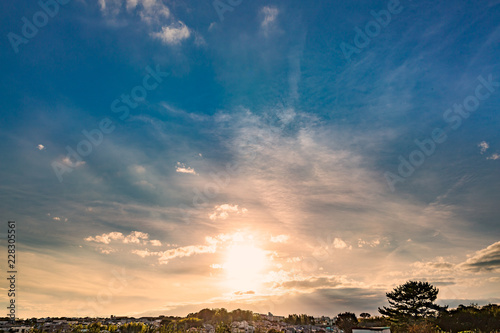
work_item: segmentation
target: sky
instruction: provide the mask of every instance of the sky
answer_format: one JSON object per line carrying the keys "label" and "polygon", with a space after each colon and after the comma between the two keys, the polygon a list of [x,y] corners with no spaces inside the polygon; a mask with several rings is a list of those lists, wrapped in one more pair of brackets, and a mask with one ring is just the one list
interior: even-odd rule
{"label": "sky", "polygon": [[[499,223],[500,181],[500,64],[500,0],[464,1],[391,0],[387,1],[109,0],[2,1],[0,13],[1,21],[0,200],[2,250],[7,253],[7,221],[16,220],[16,301],[18,317],[142,315],[184,315],[205,308],[247,309],[259,313],[329,315],[347,311],[377,314],[377,308],[386,305],[385,293],[408,280],[427,281],[439,288],[438,304],[447,305],[500,303],[500,227]],[[7,279],[0,287],[2,304],[9,304]],[[6,277],[6,253],[1,266]]]}

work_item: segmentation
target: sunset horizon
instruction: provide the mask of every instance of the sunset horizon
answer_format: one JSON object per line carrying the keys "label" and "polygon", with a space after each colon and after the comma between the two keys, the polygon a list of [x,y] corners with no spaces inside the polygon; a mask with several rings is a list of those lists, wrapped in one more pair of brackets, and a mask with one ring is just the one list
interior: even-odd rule
{"label": "sunset horizon", "polygon": [[390,305],[387,294],[411,280],[427,283],[440,290],[430,310],[462,306],[500,304],[500,136],[499,0],[446,2],[403,0],[342,1],[149,0],[39,0],[1,3],[2,118],[0,122],[0,209],[2,218],[3,280],[0,296],[6,316],[13,313],[14,318],[144,316],[186,316],[204,309],[248,310],[258,314],[328,316],[365,313],[397,320],[378,310]]}

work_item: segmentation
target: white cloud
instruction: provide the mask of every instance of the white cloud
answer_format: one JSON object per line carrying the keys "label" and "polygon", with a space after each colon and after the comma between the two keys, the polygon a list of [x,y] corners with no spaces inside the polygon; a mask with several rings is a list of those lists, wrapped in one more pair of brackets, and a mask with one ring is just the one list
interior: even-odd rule
{"label": "white cloud", "polygon": [[187,166],[183,163],[177,162],[176,168],[176,172],[181,173],[185,173],[190,174],[197,175],[196,171],[191,167],[185,167]]}
{"label": "white cloud", "polygon": [[277,8],[274,7],[264,6],[261,11],[264,15],[264,19],[261,23],[261,27],[265,29],[267,29],[275,20],[279,12]]}
{"label": "white cloud", "polygon": [[39,144],[38,146],[37,144],[37,149],[41,150],[40,151],[45,149],[45,146],[41,144]]}
{"label": "white cloud", "polygon": [[59,217],[53,217],[53,220],[59,221],[62,219]]}
{"label": "white cloud", "polygon": [[115,250],[117,249],[102,248],[98,248],[99,251],[104,254],[109,254],[117,251]]}
{"label": "white cloud", "polygon": [[187,257],[197,254],[210,253],[215,253],[217,248],[217,244],[212,244],[208,245],[194,245],[186,246],[164,251],[149,251],[148,249],[142,250],[134,250],[130,252],[143,258],[151,256],[157,256],[160,264],[167,264],[171,260],[176,258]]}
{"label": "white cloud", "polygon": [[146,233],[141,232],[137,231],[133,231],[133,232],[124,238],[123,242],[126,243],[133,243],[140,244],[141,242],[141,240],[147,240],[149,237],[150,236]]}
{"label": "white cloud", "polygon": [[[138,12],[142,20],[150,24],[158,22],[163,18],[170,18],[170,12],[168,8],[161,1],[153,0],[141,0],[143,9]],[[137,3],[137,0],[133,0],[126,2],[133,4],[134,2]]]}
{"label": "white cloud", "polygon": [[172,23],[171,25],[162,27],[162,31],[150,34],[153,37],[159,39],[165,44],[174,45],[179,44],[183,40],[189,38],[191,34],[190,30],[181,20],[176,23]]}
{"label": "white cloud", "polygon": [[482,154],[489,148],[489,144],[487,142],[483,141],[478,144],[478,147],[480,147],[480,153]]}
{"label": "white cloud", "polygon": [[68,157],[64,157],[62,160],[63,163],[71,167],[78,167],[85,164],[85,161],[78,161],[74,162],[69,159]]}
{"label": "white cloud", "polygon": [[153,255],[157,255],[159,253],[157,252],[151,252],[147,249],[143,250],[132,250],[131,253],[135,254],[143,258]]}
{"label": "white cloud", "polygon": [[381,242],[380,239],[376,239],[371,241],[367,241],[360,239],[358,241],[358,247],[360,247],[360,248],[365,246],[374,247],[379,246]]}
{"label": "white cloud", "polygon": [[[158,247],[164,245],[158,240],[149,240],[149,234],[144,232],[136,231],[132,231],[129,235],[125,236],[122,232],[112,232],[94,236],[94,237],[90,236],[84,239],[85,241],[89,242],[93,242],[100,243],[108,245],[113,241],[119,241],[124,244],[136,244],[145,245],[149,243],[153,246]],[[171,244],[167,244],[167,246],[171,246]]]}
{"label": "white cloud", "polygon": [[500,154],[496,153],[492,154],[491,156],[487,157],[487,159],[492,160],[496,160],[500,159]]}
{"label": "white cloud", "polygon": [[291,237],[288,235],[280,235],[276,236],[271,236],[271,237],[270,241],[274,243],[283,243],[287,242],[287,240]]}
{"label": "white cloud", "polygon": [[129,14],[138,14],[141,20],[149,24],[159,23],[162,19],[166,19],[171,16],[170,11],[166,5],[160,0],[99,0],[99,4],[103,13],[107,16],[113,18],[121,12],[124,6]]}
{"label": "white cloud", "polygon": [[91,242],[91,241],[99,243],[108,244],[113,240],[122,240],[126,237],[120,232],[111,232],[107,234],[97,235],[94,237],[90,236],[84,239],[86,241]]}
{"label": "white cloud", "polygon": [[352,246],[348,246],[346,242],[339,238],[335,238],[333,242],[333,247],[337,249],[352,249]]}
{"label": "white cloud", "polygon": [[219,219],[226,219],[229,217],[229,213],[244,214],[245,214],[249,211],[245,208],[239,209],[237,205],[223,204],[214,207],[215,210],[210,214],[209,215],[210,220],[216,221],[214,220]]}

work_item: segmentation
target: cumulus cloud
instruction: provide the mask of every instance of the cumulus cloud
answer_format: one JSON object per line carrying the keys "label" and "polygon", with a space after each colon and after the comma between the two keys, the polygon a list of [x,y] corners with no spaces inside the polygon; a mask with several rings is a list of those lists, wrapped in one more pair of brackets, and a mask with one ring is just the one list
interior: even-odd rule
{"label": "cumulus cloud", "polygon": [[332,245],[336,249],[352,249],[352,246],[348,246],[346,242],[339,238],[335,238]]}
{"label": "cumulus cloud", "polygon": [[158,240],[149,240],[149,234],[138,231],[132,231],[129,235],[125,236],[122,232],[115,232],[105,233],[101,235],[91,236],[84,238],[85,241],[90,242],[100,243],[108,245],[113,241],[118,241],[125,244],[150,244],[153,246],[160,246],[163,244]]}
{"label": "cumulus cloud", "polygon": [[488,148],[489,148],[489,144],[487,142],[483,141],[478,144],[478,147],[480,147],[480,152],[481,154],[485,153]]}
{"label": "cumulus cloud", "polygon": [[109,244],[113,240],[121,240],[125,238],[124,235],[120,232],[111,232],[107,234],[97,235],[94,237],[90,236],[84,239],[85,241],[90,242],[94,242],[98,243]]}
{"label": "cumulus cloud", "polygon": [[210,220],[214,221],[218,219],[226,219],[229,217],[229,213],[241,214],[245,214],[249,211],[245,208],[239,209],[237,205],[223,204],[222,205],[218,205],[214,207],[214,211],[210,214],[209,215]]}
{"label": "cumulus cloud", "polygon": [[491,156],[487,157],[487,159],[492,160],[496,160],[500,159],[500,154],[496,153],[492,154]]}
{"label": "cumulus cloud", "polygon": [[183,163],[177,162],[176,168],[176,172],[181,173],[185,173],[190,174],[197,175],[196,171],[191,167],[185,167],[187,166]]}
{"label": "cumulus cloud", "polygon": [[163,26],[161,32],[152,33],[151,36],[155,38],[160,39],[163,43],[171,45],[175,45],[179,44],[184,40],[190,37],[191,33],[189,28],[181,21],[179,21],[168,26]]}
{"label": "cumulus cloud", "polygon": [[150,242],[152,246],[162,246],[162,243],[158,240],[151,240]]}
{"label": "cumulus cloud", "polygon": [[137,231],[133,231],[133,232],[124,238],[123,242],[126,243],[133,243],[140,244],[142,240],[147,240],[149,237],[150,236],[146,233],[141,232]]}

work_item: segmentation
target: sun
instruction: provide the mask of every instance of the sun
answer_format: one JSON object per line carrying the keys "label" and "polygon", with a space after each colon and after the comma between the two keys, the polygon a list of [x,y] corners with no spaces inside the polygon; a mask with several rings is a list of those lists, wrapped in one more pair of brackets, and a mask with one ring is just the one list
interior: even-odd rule
{"label": "sun", "polygon": [[257,289],[261,283],[262,279],[261,279],[263,271],[266,267],[267,263],[267,257],[265,251],[249,244],[235,244],[228,248],[227,253],[226,260],[223,267],[227,275],[227,280],[225,284],[231,288],[240,291],[248,291]]}

